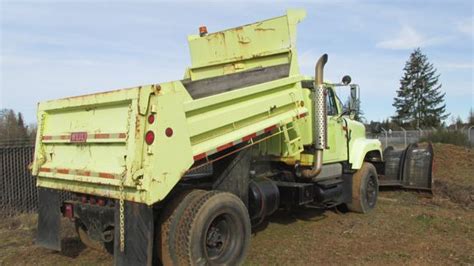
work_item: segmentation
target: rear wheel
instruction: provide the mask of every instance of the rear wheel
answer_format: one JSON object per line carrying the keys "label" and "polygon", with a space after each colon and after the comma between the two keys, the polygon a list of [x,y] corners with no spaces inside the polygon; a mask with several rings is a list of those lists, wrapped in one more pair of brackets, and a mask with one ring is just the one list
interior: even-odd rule
{"label": "rear wheel", "polygon": [[212,191],[195,198],[186,209],[178,225],[175,242],[177,250],[179,265],[237,265],[242,263],[246,256],[250,240],[251,225],[247,209],[241,200],[232,193]]}
{"label": "rear wheel", "polygon": [[167,203],[160,217],[160,224],[159,222],[160,229],[156,231],[156,250],[163,265],[176,265],[177,261],[176,249],[174,243],[175,242],[176,228],[187,206],[197,197],[207,192],[203,190],[188,190],[180,193],[173,197],[170,202]]}
{"label": "rear wheel", "polygon": [[352,202],[347,205],[348,209],[355,212],[362,213],[366,213],[372,210],[376,205],[378,194],[378,179],[376,170],[374,166],[370,163],[364,162],[361,168],[353,175],[352,192]]}

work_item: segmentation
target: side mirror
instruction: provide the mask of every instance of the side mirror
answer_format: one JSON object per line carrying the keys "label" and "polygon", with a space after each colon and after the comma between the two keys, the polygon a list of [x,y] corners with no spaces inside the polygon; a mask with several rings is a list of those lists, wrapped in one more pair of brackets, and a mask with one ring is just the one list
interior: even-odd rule
{"label": "side mirror", "polygon": [[355,84],[354,84],[350,86],[350,100],[349,104],[350,109],[355,111],[358,112],[359,110],[359,103],[358,94],[359,86]]}
{"label": "side mirror", "polygon": [[350,90],[350,94],[352,99],[357,99],[357,86],[351,86]]}

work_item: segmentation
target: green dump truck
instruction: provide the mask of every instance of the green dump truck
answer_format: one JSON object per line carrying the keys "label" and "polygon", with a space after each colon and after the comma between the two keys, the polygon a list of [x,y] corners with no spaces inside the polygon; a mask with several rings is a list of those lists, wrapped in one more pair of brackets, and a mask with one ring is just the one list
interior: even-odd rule
{"label": "green dump truck", "polygon": [[[355,212],[365,213],[376,207],[379,178],[385,171],[381,142],[365,138],[365,126],[351,119],[359,95],[358,88],[347,75],[339,84],[324,82],[323,75],[328,56],[324,54],[315,64],[315,77],[302,75],[299,70],[296,47],[296,26],[306,16],[303,10],[290,10],[283,16],[213,33],[202,27],[199,34],[188,37],[192,63],[181,80],[44,102],[38,105],[38,131],[32,172],[36,176],[39,193],[38,244],[51,249],[61,250],[60,216],[69,217],[74,222],[80,238],[89,247],[105,249],[114,254],[114,261],[116,265],[155,264],[175,265],[188,264],[239,264],[244,260],[250,243],[251,228],[278,209],[288,209],[309,206],[316,208],[344,206]],[[338,86],[346,86],[351,96],[349,107],[343,105],[335,93]],[[399,179],[397,156],[393,157],[394,179]],[[62,202],[62,191],[68,191],[73,198]]]}

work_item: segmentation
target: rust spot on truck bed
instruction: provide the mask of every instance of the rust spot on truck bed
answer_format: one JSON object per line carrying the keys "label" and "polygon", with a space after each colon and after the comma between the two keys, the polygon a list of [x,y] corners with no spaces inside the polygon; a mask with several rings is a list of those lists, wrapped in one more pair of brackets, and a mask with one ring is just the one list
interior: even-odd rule
{"label": "rust spot on truck bed", "polygon": [[137,137],[139,135],[141,131],[140,126],[140,120],[141,116],[139,115],[137,115],[135,121],[136,119],[135,124],[135,131]]}

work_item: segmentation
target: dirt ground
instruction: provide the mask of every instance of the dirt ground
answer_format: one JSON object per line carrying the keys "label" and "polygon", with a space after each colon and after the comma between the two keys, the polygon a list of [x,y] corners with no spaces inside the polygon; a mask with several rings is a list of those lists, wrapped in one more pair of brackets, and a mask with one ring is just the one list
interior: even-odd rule
{"label": "dirt ground", "polygon": [[[474,264],[474,150],[455,146],[436,144],[435,149],[435,179],[434,196],[422,192],[396,190],[382,191],[375,211],[367,215],[351,213],[341,213],[335,210],[320,211],[316,210],[307,210],[290,213],[286,212],[279,212],[272,216],[266,224],[254,232],[246,265],[253,265],[365,264],[374,265],[391,264],[434,264],[438,265],[455,264]],[[0,221],[0,265],[28,265],[32,264],[45,265],[112,265],[112,256],[85,248],[76,237],[71,223],[64,219],[63,252],[53,252],[34,246],[36,219],[35,215],[21,215]]]}

